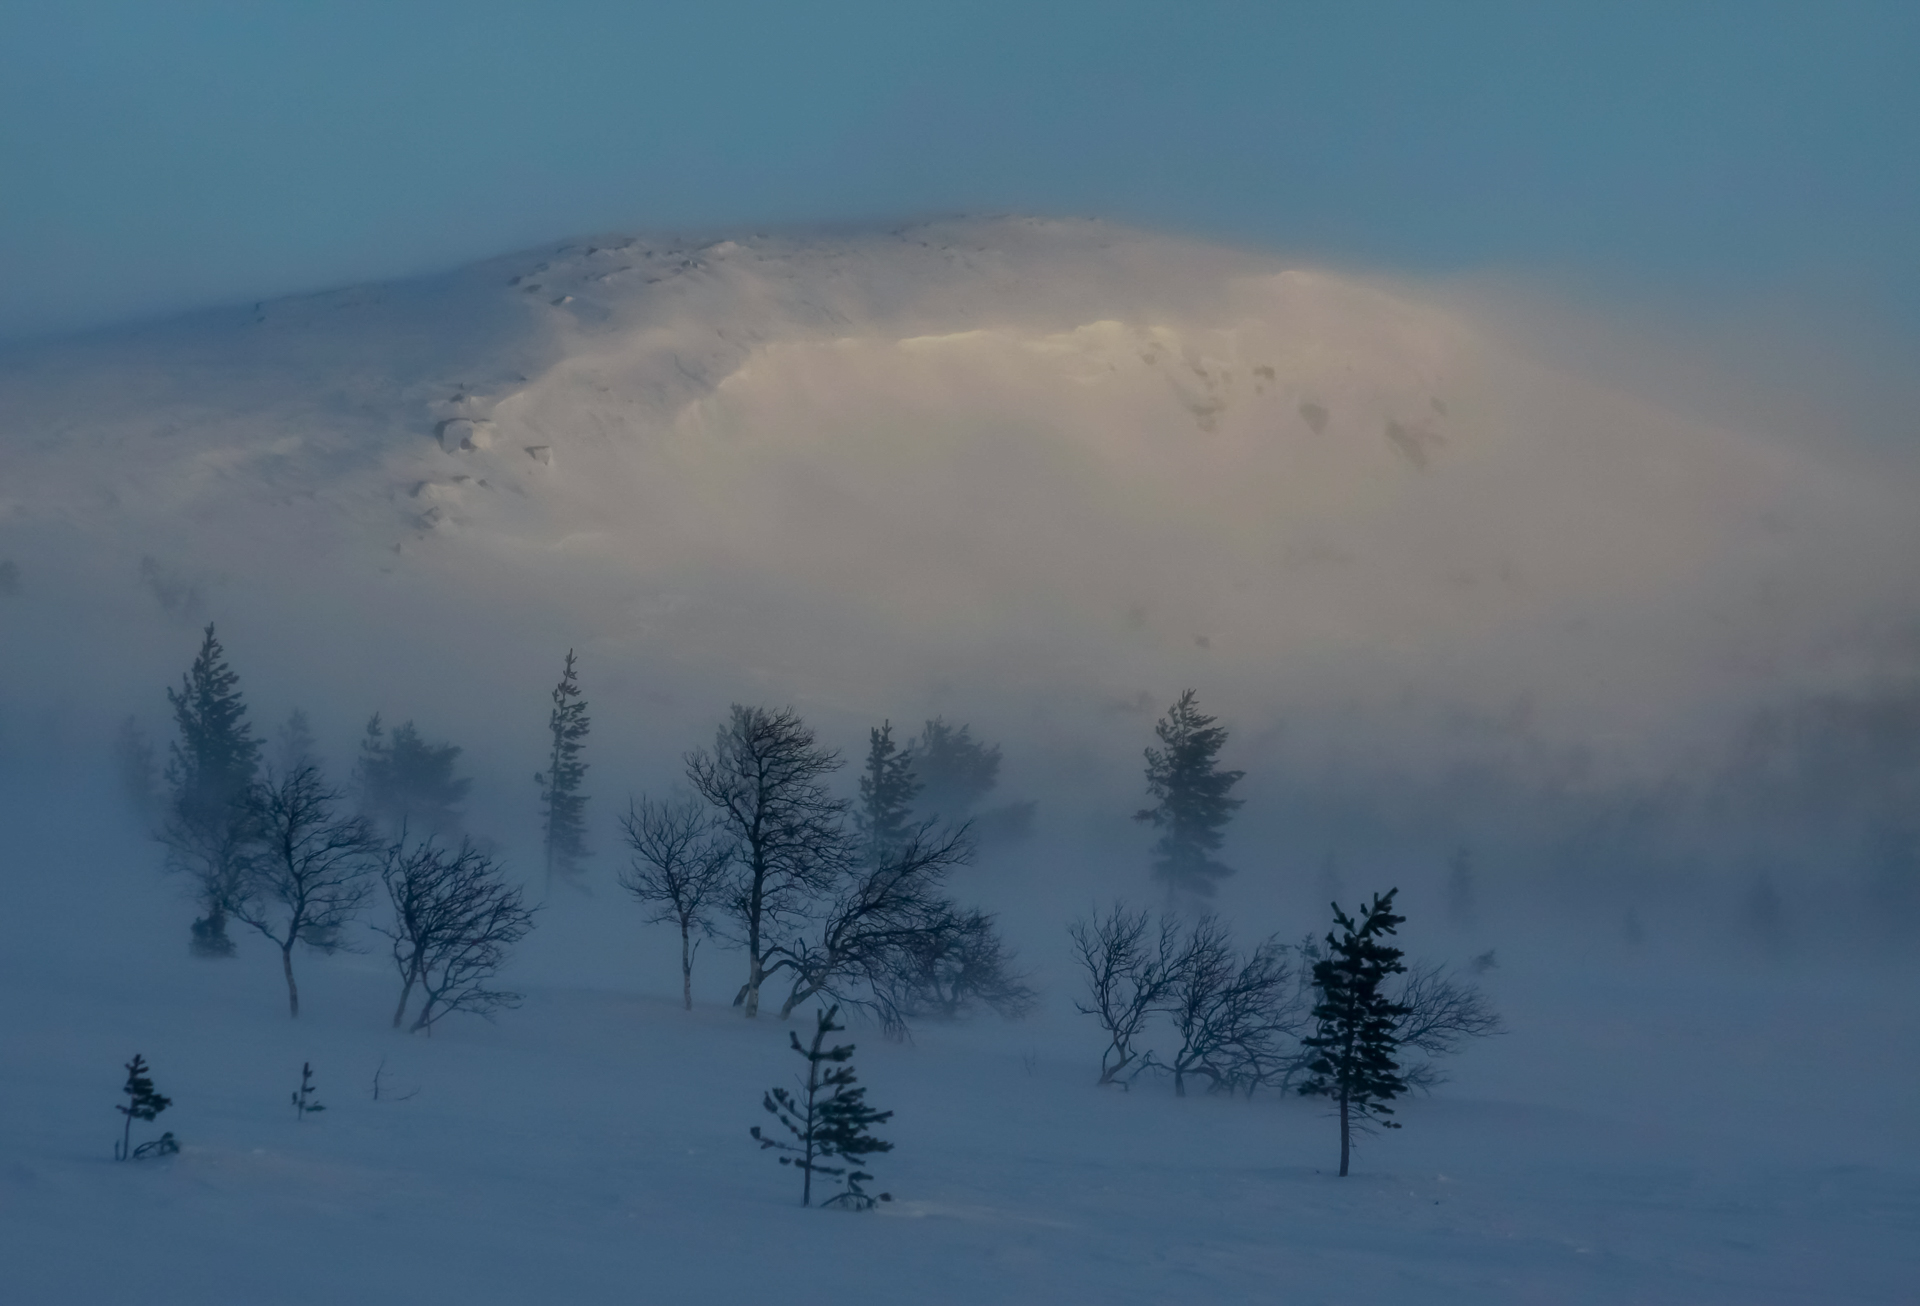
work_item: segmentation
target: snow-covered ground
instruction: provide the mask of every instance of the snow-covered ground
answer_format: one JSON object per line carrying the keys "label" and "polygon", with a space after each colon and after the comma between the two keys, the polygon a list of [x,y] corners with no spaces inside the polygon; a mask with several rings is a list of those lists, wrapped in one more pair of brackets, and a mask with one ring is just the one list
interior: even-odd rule
{"label": "snow-covered ground", "polygon": [[[1688,418],[1534,358],[1468,316],[1354,280],[1097,224],[1011,220],[699,241],[606,236],[430,278],[251,306],[0,354],[0,920],[0,1296],[9,1302],[700,1301],[1902,1302],[1920,1281],[1920,1135],[1907,1104],[1920,1070],[1911,957],[1911,693],[1920,519],[1910,464]],[[856,1025],[860,1069],[898,1147],[873,1167],[898,1200],[870,1218],[798,1209],[796,1185],[748,1140],[763,1089],[792,1074],[784,1027],[725,1009],[740,957],[703,951],[696,1012],[676,1008],[675,948],[611,884],[625,796],[664,787],[731,701],[792,703],[836,746],[859,749],[869,725],[946,714],[1006,748],[1000,797],[1039,801],[1034,839],[990,852],[958,888],[1003,916],[1045,999],[1028,1021],[924,1027],[904,1046]],[[338,776],[370,711],[466,746],[470,828],[526,872],[547,691],[573,646],[592,710],[593,895],[557,897],[510,976],[528,1001],[495,1024],[450,1020],[429,1040],[389,1032],[393,984],[379,956],[302,957],[303,1016],[288,1021],[273,958],[251,939],[231,963],[186,956],[190,912],[111,780],[110,739],[128,714],[164,745],[164,698],[215,620],[262,734],[304,707]],[[1244,937],[1324,929],[1324,900],[1404,884],[1410,951],[1453,962],[1497,948],[1487,985],[1508,1022],[1334,1179],[1335,1129],[1314,1102],[1101,1091],[1063,929],[1093,902],[1146,894],[1138,760],[1157,712],[1189,685],[1234,732],[1226,763],[1248,770],[1221,907]],[[136,1166],[110,1160],[122,1062],[149,1059],[182,1155]],[[1483,898],[1474,924],[1441,925],[1445,865],[1470,844]],[[286,1103],[308,1060],[327,1112],[300,1122]]]}
{"label": "snow-covered ground", "polygon": [[[872,1166],[897,1201],[868,1217],[799,1208],[797,1184],[748,1139],[763,1090],[794,1071],[781,1023],[743,1021],[718,999],[736,978],[737,954],[703,956],[693,1014],[673,1000],[672,941],[608,896],[561,902],[526,984],[528,1003],[494,1025],[450,1020],[429,1040],[386,1030],[394,984],[378,957],[303,959],[305,1012],[287,1019],[274,956],[258,946],[223,964],[188,959],[173,904],[134,845],[84,832],[57,858],[9,859],[0,1041],[7,1092],[0,1124],[0,1211],[8,1302],[847,1301],[1889,1303],[1911,1301],[1920,1272],[1920,1137],[1907,1102],[1919,1066],[1910,970],[1704,968],[1683,952],[1633,956],[1522,940],[1488,978],[1512,1030],[1458,1059],[1456,1081],[1403,1107],[1404,1130],[1365,1142],[1349,1179],[1334,1178],[1335,1127],[1315,1103],[1178,1098],[1159,1080],[1119,1093],[1093,1085],[1099,1045],[1063,967],[1050,970],[1046,1010],[1024,1023],[926,1027],[905,1046],[856,1025],[857,1065],[897,1147]],[[185,1142],[178,1158],[123,1166],[110,1159],[121,1062],[138,1049],[175,1103],[159,1120]],[[625,950],[601,961],[626,982],[570,983],[557,960],[608,913]],[[287,1099],[311,1060],[326,1112],[297,1121]]]}

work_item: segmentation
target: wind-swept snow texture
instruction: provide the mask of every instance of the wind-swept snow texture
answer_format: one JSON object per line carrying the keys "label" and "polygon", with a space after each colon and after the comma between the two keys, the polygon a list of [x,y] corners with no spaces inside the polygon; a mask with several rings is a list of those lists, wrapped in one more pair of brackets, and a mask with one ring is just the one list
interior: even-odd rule
{"label": "wind-swept snow texture", "polygon": [[[1098,224],[1010,219],[711,242],[614,236],[512,256],[441,277],[264,303],[0,355],[0,1235],[7,1302],[1901,1302],[1920,1280],[1920,1137],[1906,1100],[1920,1070],[1911,967],[1920,802],[1920,516],[1912,466],[1688,418],[1530,357],[1486,322],[1374,284]],[[895,1116],[875,1174],[897,1202],[872,1217],[809,1211],[747,1136],[764,1089],[790,1073],[784,1028],[730,1012],[740,954],[703,948],[692,1015],[678,1011],[678,944],[615,889],[616,815],[631,792],[662,792],[733,701],[788,705],[852,754],[871,725],[946,716],[1005,749],[1000,796],[1039,801],[1031,840],[991,849],[955,890],[1001,914],[1045,999],[1029,1022],[924,1027],[904,1046],[856,1025],[863,1081]],[[164,698],[214,620],[263,736],[301,707],[337,780],[371,711],[458,744],[476,781],[465,824],[534,882],[539,769],[553,668],[574,647],[592,717],[588,896],[556,899],[508,977],[525,1008],[408,1039],[386,1029],[397,987],[380,954],[301,958],[302,1017],[290,1023],[260,940],[219,964],[186,957],[187,905],[112,783],[111,739],[129,714],[163,747]],[[1317,1103],[1096,1090],[1099,1038],[1075,1011],[1064,926],[1096,901],[1151,895],[1140,763],[1155,717],[1187,687],[1233,732],[1222,763],[1247,771],[1218,904],[1243,939],[1325,931],[1327,903],[1402,884],[1409,954],[1457,961],[1496,948],[1487,983],[1512,1032],[1473,1047],[1336,1181],[1336,1134]],[[119,1066],[144,1053],[185,1150],[160,1163],[113,1163]],[[285,1103],[309,1060],[328,1111],[300,1122]],[[1470,893],[1445,881],[1459,849],[1472,848]]]}

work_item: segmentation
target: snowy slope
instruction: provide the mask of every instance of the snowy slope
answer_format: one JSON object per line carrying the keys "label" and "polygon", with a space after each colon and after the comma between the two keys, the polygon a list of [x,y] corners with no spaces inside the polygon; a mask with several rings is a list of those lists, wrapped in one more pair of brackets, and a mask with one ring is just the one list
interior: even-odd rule
{"label": "snowy slope", "polygon": [[[1920,1141],[1896,1099],[1920,1068],[1900,905],[1861,842],[1755,824],[1714,768],[1760,709],[1882,691],[1911,677],[1920,523],[1911,467],[1853,463],[1828,447],[1703,424],[1533,358],[1487,322],[1376,284],[1094,223],[1010,219],[697,241],[611,236],[511,256],[442,276],[266,303],[0,353],[0,905],[14,928],[0,956],[0,1282],[9,1301],[1440,1301],[1772,1302],[1912,1300]],[[613,814],[631,793],[663,786],[732,700],[795,704],[832,744],[857,749],[869,724],[947,714],[1006,747],[1005,796],[1040,800],[1038,837],[971,870],[964,891],[1002,914],[1046,996],[1030,1022],[927,1029],[904,1047],[857,1028],[861,1067],[900,1147],[876,1167],[900,1202],[870,1220],[799,1211],[782,1173],[747,1141],[762,1089],[790,1073],[779,1024],[739,1022],[722,1006],[738,957],[703,953],[699,1012],[676,1010],[673,948],[612,890]],[[515,972],[524,1010],[414,1040],[384,1030],[392,988],[377,955],[302,960],[307,1013],[288,1023],[264,951],[215,965],[184,957],[185,906],[110,788],[106,741],[129,712],[163,738],[163,699],[214,619],[264,731],[303,706],[337,769],[373,709],[461,743],[478,782],[468,824],[526,868],[544,692],[574,646],[593,708],[594,896],[555,900]],[[1064,923],[1094,899],[1145,892],[1137,762],[1158,710],[1189,684],[1235,731],[1229,763],[1249,770],[1223,906],[1245,935],[1321,929],[1325,897],[1406,883],[1412,950],[1453,961],[1498,946],[1490,986],[1511,1024],[1334,1181],[1332,1126],[1308,1103],[1102,1093],[1062,944]],[[150,1167],[108,1161],[118,1066],[137,1048],[152,1062],[186,1152]],[[1731,909],[1698,898],[1726,866],[1769,878],[1777,918],[1739,945]],[[1472,924],[1437,924],[1444,859],[1463,841],[1480,853],[1489,900]],[[283,1106],[307,1059],[330,1111],[302,1124]],[[1908,783],[1893,746],[1873,757],[1876,803]],[[1646,836],[1681,803],[1696,803],[1683,849]],[[1843,955],[1801,931],[1824,912],[1849,928]],[[369,1100],[381,1060],[411,1100]],[[1867,762],[1826,752],[1818,765],[1849,782]]]}
{"label": "snowy slope", "polygon": [[[1197,681],[1240,720],[1368,715],[1467,711],[1641,769],[1717,728],[1752,699],[1846,674],[1842,655],[1917,610],[1912,576],[1890,562],[1917,549],[1911,478],[1683,419],[1526,360],[1458,315],[1338,277],[1090,223],[1001,220],[816,237],[766,236],[703,243],[611,238],[509,257],[439,278],[275,302],[13,354],[0,361],[0,552],[21,570],[13,614],[46,602],[65,619],[90,595],[155,634],[215,615],[233,623],[239,650],[280,630],[309,682],[323,667],[375,674],[343,603],[434,664],[460,658],[469,683],[504,688],[572,642],[594,663],[654,666],[655,694],[695,697],[683,729],[745,682],[861,720],[991,688],[1014,723],[1047,700],[1082,727]],[[479,631],[469,617],[478,603],[526,616]],[[138,670],[170,674],[177,646]]]}

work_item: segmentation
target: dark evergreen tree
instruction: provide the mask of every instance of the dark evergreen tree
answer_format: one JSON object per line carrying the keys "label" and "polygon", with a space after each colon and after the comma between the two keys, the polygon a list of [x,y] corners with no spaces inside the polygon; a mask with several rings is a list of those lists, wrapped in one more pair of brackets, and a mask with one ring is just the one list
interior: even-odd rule
{"label": "dark evergreen tree", "polygon": [[1229,735],[1198,708],[1195,691],[1186,690],[1155,727],[1163,747],[1146,749],[1146,782],[1156,805],[1136,813],[1136,818],[1162,831],[1153,848],[1153,873],[1175,898],[1184,893],[1207,899],[1214,894],[1218,881],[1234,872],[1213,858],[1223,842],[1222,831],[1242,802],[1228,794],[1245,773],[1220,769],[1216,760]]}
{"label": "dark evergreen tree", "polygon": [[166,1155],[178,1152],[179,1146],[170,1130],[160,1138],[132,1147],[130,1137],[131,1124],[136,1120],[150,1122],[171,1105],[171,1099],[156,1092],[148,1066],[137,1052],[125,1068],[129,1074],[122,1090],[129,1101],[114,1108],[125,1117],[123,1137],[115,1146],[115,1160],[141,1159],[153,1155]]}
{"label": "dark evergreen tree", "polygon": [[868,862],[876,866],[884,861],[911,837],[913,803],[923,787],[915,773],[915,751],[910,747],[902,749],[892,741],[890,721],[870,731],[870,747],[859,783],[859,803],[855,810],[855,819]]}
{"label": "dark evergreen tree", "polygon": [[587,765],[580,758],[590,725],[576,672],[574,651],[567,651],[562,677],[552,692],[553,709],[550,718],[551,750],[547,769],[533,777],[540,788],[547,883],[550,890],[556,876],[573,879],[586,855],[585,822],[586,796],[581,792]]}
{"label": "dark evergreen tree", "polygon": [[965,818],[995,785],[1002,759],[1000,748],[975,741],[968,725],[953,726],[938,717],[926,722],[914,752],[913,773],[921,788],[919,807],[924,814],[956,822]]}
{"label": "dark evergreen tree", "polygon": [[461,748],[452,744],[431,744],[420,735],[411,719],[387,734],[377,712],[368,722],[357,770],[363,812],[375,820],[388,835],[398,837],[404,830],[420,836],[451,837],[459,834],[462,818],[459,808],[471,786],[471,780],[454,774]]}
{"label": "dark evergreen tree", "polygon": [[291,1103],[295,1109],[297,1118],[303,1121],[308,1114],[324,1111],[325,1106],[317,1101],[317,1089],[313,1082],[312,1070],[310,1063],[303,1062],[302,1076],[299,1088],[291,1094]]}
{"label": "dark evergreen tree", "polygon": [[[892,1150],[893,1145],[871,1135],[870,1127],[890,1119],[894,1112],[874,1110],[865,1104],[865,1088],[854,1087],[857,1078],[850,1063],[854,1044],[822,1048],[827,1035],[845,1028],[833,1022],[838,1006],[821,1011],[810,1047],[802,1047],[796,1032],[790,1032],[791,1047],[809,1063],[803,1100],[784,1087],[774,1087],[763,1096],[763,1106],[793,1137],[793,1143],[763,1136],[759,1125],[749,1131],[762,1147],[788,1153],[778,1158],[782,1165],[792,1165],[803,1172],[803,1206],[810,1205],[812,1176],[844,1177],[845,1189],[822,1204],[864,1210],[892,1197],[887,1192],[871,1196],[860,1186],[874,1177],[859,1168],[865,1156]],[[848,1165],[831,1164],[843,1159]]]}
{"label": "dark evergreen tree", "polygon": [[1348,1175],[1351,1132],[1370,1123],[1386,1128],[1398,1128],[1388,1104],[1408,1087],[1395,1058],[1398,1028],[1411,1009],[1391,999],[1381,988],[1387,976],[1404,972],[1401,950],[1382,942],[1406,919],[1391,910],[1398,889],[1375,895],[1372,905],[1361,908],[1359,923],[1334,904],[1334,921],[1340,932],[1326,935],[1327,955],[1315,964],[1312,977],[1320,999],[1311,1013],[1318,1026],[1314,1035],[1301,1041],[1316,1054],[1307,1066],[1310,1077],[1299,1089],[1302,1095],[1328,1096],[1337,1103],[1340,1126],[1340,1176]]}
{"label": "dark evergreen tree", "polygon": [[205,628],[201,647],[179,690],[167,690],[179,736],[171,746],[166,778],[170,792],[169,811],[160,836],[168,848],[170,868],[191,876],[203,915],[193,924],[192,949],[199,956],[231,956],[235,948],[226,931],[226,917],[244,878],[251,835],[249,793],[257,768],[260,742],[253,738],[235,673],[229,667],[212,623]]}

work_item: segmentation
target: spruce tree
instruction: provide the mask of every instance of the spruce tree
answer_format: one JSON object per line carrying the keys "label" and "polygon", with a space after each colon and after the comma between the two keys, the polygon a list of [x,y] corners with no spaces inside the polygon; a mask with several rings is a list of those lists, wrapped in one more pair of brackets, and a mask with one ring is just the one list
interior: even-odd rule
{"label": "spruce tree", "polygon": [[915,754],[911,747],[902,749],[892,741],[890,721],[870,731],[870,748],[858,784],[859,802],[853,815],[869,862],[876,866],[907,841],[911,832],[913,804],[922,787],[915,774]]}
{"label": "spruce tree", "polygon": [[300,1087],[291,1094],[291,1104],[294,1108],[298,1119],[303,1121],[307,1115],[324,1111],[325,1106],[317,1101],[317,1088],[314,1082],[310,1063],[303,1062],[302,1077]]}
{"label": "spruce tree", "polygon": [[136,1120],[151,1121],[171,1105],[171,1099],[157,1093],[147,1064],[138,1052],[125,1067],[129,1074],[122,1090],[129,1102],[114,1108],[126,1118],[122,1138],[115,1146],[115,1160],[140,1159],[150,1155],[166,1155],[178,1152],[179,1148],[171,1131],[136,1148],[131,1146],[130,1137],[131,1124]]}
{"label": "spruce tree", "polygon": [[567,651],[562,678],[552,692],[553,709],[550,718],[551,750],[547,770],[534,776],[541,795],[547,883],[550,889],[556,875],[572,879],[586,854],[584,813],[587,800],[581,789],[588,765],[579,759],[591,726],[576,674],[574,651]]}
{"label": "spruce tree", "polygon": [[[892,1201],[890,1193],[869,1194],[860,1186],[874,1177],[858,1168],[864,1156],[892,1150],[893,1145],[871,1135],[869,1127],[887,1121],[894,1112],[870,1109],[864,1101],[866,1089],[854,1087],[857,1076],[849,1063],[855,1045],[822,1046],[828,1034],[845,1029],[834,1022],[838,1005],[820,1011],[810,1048],[801,1046],[796,1032],[789,1032],[793,1050],[808,1061],[804,1101],[784,1087],[775,1087],[763,1096],[763,1106],[795,1139],[791,1143],[763,1136],[759,1126],[751,1127],[750,1134],[765,1148],[789,1153],[778,1158],[781,1164],[794,1166],[803,1172],[803,1206],[810,1205],[812,1177],[816,1174],[844,1178],[844,1190],[823,1203],[858,1210],[870,1209],[879,1201]],[[843,1158],[849,1165],[829,1164]]]}
{"label": "spruce tree", "polygon": [[212,623],[203,631],[203,643],[179,690],[167,690],[179,736],[171,746],[166,778],[170,791],[170,810],[160,837],[168,847],[171,866],[192,876],[203,915],[192,927],[192,950],[199,956],[231,956],[235,948],[226,931],[226,916],[244,879],[250,831],[248,795],[257,770],[260,742],[253,738],[236,676],[227,663]]}
{"label": "spruce tree", "polygon": [[424,739],[410,719],[387,734],[378,712],[368,722],[357,770],[363,812],[374,819],[387,833],[396,837],[404,831],[417,835],[449,837],[458,836],[463,821],[458,805],[464,801],[473,781],[455,774],[455,766],[462,748],[448,743],[434,744]]}
{"label": "spruce tree", "polygon": [[1357,923],[1333,903],[1335,923],[1342,933],[1326,935],[1327,956],[1315,964],[1312,977],[1320,999],[1311,1014],[1317,1025],[1316,1033],[1301,1042],[1317,1054],[1307,1067],[1310,1077],[1298,1092],[1335,1099],[1340,1122],[1340,1177],[1348,1174],[1351,1131],[1371,1123],[1386,1128],[1399,1128],[1386,1104],[1408,1088],[1394,1057],[1399,1041],[1395,1031],[1410,1009],[1391,1000],[1380,988],[1387,976],[1404,972],[1401,950],[1382,942],[1406,919],[1392,912],[1395,888],[1361,909]]}
{"label": "spruce tree", "polygon": [[1195,690],[1186,690],[1155,727],[1162,747],[1146,749],[1146,783],[1156,805],[1136,813],[1136,818],[1162,831],[1153,848],[1153,874],[1175,898],[1184,893],[1207,899],[1214,894],[1218,881],[1234,873],[1212,857],[1223,843],[1222,831],[1242,801],[1228,796],[1245,772],[1220,769],[1216,760],[1229,734],[1198,708]]}
{"label": "spruce tree", "polygon": [[975,741],[968,725],[951,726],[938,716],[926,722],[915,750],[914,776],[922,788],[919,805],[923,815],[957,821],[965,818],[995,786],[1002,759],[1000,747]]}

